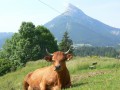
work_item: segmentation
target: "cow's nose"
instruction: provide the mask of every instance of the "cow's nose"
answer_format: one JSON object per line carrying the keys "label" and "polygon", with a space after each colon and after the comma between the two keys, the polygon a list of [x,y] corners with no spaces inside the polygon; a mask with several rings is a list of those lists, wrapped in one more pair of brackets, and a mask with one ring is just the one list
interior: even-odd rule
{"label": "cow's nose", "polygon": [[60,70],[61,66],[62,65],[57,65],[56,67],[55,65],[55,70]]}

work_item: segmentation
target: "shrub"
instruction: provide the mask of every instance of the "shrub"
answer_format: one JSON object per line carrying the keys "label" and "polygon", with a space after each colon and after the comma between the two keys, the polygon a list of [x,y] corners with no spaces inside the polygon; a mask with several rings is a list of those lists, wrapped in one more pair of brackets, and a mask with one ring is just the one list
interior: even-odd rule
{"label": "shrub", "polygon": [[13,63],[8,60],[2,59],[0,59],[0,76],[5,74],[9,72],[10,72],[14,65],[13,64]]}

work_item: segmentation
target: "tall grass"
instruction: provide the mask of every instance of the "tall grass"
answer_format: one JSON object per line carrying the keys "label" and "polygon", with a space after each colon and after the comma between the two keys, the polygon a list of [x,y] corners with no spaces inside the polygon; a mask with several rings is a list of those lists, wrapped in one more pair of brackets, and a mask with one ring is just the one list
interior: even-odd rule
{"label": "tall grass", "polygon": [[[72,84],[72,88],[66,89],[69,90],[120,90],[120,61],[116,59],[104,57],[83,57],[85,58],[80,57],[76,57],[71,60],[67,62],[67,66],[69,70],[71,77]],[[15,72],[9,73],[5,75],[0,77],[0,90],[22,90],[22,86],[23,80],[26,74],[30,72],[36,70],[34,69],[40,68],[51,65],[51,63],[49,63],[44,60],[40,60],[36,61],[32,61],[28,62],[24,68],[20,69]],[[93,64],[91,63],[97,62],[96,68],[94,69],[89,69],[89,66]]]}

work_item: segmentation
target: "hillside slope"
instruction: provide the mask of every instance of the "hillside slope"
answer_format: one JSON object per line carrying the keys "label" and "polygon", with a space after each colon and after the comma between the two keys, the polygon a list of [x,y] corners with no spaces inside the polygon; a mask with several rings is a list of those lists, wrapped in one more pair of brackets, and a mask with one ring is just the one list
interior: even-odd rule
{"label": "hillside slope", "polygon": [[96,46],[113,46],[120,43],[120,29],[116,28],[114,28],[103,23],[86,15],[85,13],[78,8],[71,4],[69,4],[69,5],[65,12],[55,18],[49,22],[44,25],[45,26],[53,33],[58,41],[60,41],[62,37],[64,32],[67,31],[68,31],[70,36],[74,43],[80,44],[78,43],[90,44]]}
{"label": "hillside slope", "polygon": [[[82,58],[76,57],[74,58],[68,62],[67,61],[67,66],[69,70],[71,77],[72,84],[72,88],[67,89],[70,90],[104,90],[120,90],[120,77],[120,62],[116,59],[110,58],[106,58],[100,57],[102,58],[96,57],[86,57]],[[39,60],[34,62],[32,61],[27,63],[26,67],[23,68],[18,70],[15,72],[9,73],[5,75],[0,77],[0,90],[22,90],[22,88],[23,80],[26,74],[30,72],[35,70],[35,69],[47,66],[48,66],[52,63],[49,63],[43,60]],[[96,69],[89,69],[89,67],[93,62],[97,62]]]}

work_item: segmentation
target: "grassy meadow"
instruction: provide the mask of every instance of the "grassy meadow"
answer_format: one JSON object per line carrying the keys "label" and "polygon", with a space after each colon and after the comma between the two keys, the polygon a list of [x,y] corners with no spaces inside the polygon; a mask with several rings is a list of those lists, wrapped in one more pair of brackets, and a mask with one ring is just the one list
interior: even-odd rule
{"label": "grassy meadow", "polygon": [[[71,76],[72,86],[72,87],[65,90],[120,90],[120,60],[112,58],[102,57],[98,57],[94,56],[92,57],[74,57],[72,60],[68,61],[67,62],[67,66],[69,70]],[[26,67],[23,68],[18,70],[15,72],[9,73],[5,75],[0,77],[0,90],[22,90],[22,86],[23,80],[26,74],[30,72],[36,70],[34,69],[40,68],[51,65],[51,63],[49,63],[44,60],[39,60],[37,61],[31,61],[26,64]],[[88,68],[95,62],[97,62],[97,65],[92,69]]]}

